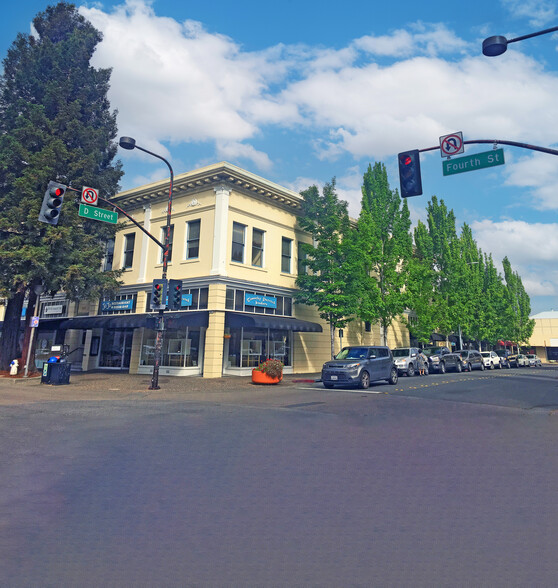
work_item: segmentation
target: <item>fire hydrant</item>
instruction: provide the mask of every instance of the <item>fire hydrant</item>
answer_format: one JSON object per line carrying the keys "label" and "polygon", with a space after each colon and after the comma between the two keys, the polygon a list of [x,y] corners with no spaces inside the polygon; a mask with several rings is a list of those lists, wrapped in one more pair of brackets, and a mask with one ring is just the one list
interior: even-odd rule
{"label": "fire hydrant", "polygon": [[17,359],[14,359],[10,364],[10,375],[17,375],[18,373],[18,367],[19,363]]}

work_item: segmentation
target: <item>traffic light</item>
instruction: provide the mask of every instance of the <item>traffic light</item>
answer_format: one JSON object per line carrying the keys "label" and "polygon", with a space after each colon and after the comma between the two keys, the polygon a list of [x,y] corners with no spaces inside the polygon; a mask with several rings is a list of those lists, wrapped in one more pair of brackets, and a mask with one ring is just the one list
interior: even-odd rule
{"label": "traffic light", "polygon": [[67,186],[54,181],[50,181],[44,196],[39,216],[39,221],[54,225],[58,224],[60,212]]}
{"label": "traffic light", "polygon": [[167,279],[155,279],[152,284],[152,288],[150,304],[150,309],[166,309],[167,285]]}
{"label": "traffic light", "polygon": [[417,149],[398,154],[401,193],[401,197],[405,198],[408,197],[422,195],[422,187],[419,150]]}
{"label": "traffic light", "polygon": [[169,279],[169,293],[168,306],[169,310],[180,310],[182,307],[182,280]]}

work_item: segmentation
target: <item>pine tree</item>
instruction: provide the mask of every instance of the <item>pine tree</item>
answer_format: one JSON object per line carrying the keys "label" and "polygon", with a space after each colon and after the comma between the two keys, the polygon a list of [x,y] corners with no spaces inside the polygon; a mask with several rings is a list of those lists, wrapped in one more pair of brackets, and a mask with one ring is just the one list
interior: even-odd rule
{"label": "pine tree", "polygon": [[25,296],[29,291],[29,308],[34,306],[34,285],[42,284],[46,292],[64,291],[71,300],[96,298],[104,288],[115,290],[118,285],[116,273],[101,273],[100,268],[106,242],[115,232],[114,225],[81,219],[77,214],[76,193],[68,190],[57,227],[38,222],[39,211],[49,179],[80,189],[83,185],[98,188],[104,198],[116,194],[121,173],[120,163],[112,164],[116,153],[116,113],[111,113],[107,95],[111,70],[91,68],[90,61],[102,35],[78,13],[74,5],[62,1],[37,15],[33,22],[37,35],[19,34],[7,53],[0,82],[0,253],[0,294],[8,298],[0,349],[0,370],[6,370],[12,358],[19,356],[18,339],[20,317]]}

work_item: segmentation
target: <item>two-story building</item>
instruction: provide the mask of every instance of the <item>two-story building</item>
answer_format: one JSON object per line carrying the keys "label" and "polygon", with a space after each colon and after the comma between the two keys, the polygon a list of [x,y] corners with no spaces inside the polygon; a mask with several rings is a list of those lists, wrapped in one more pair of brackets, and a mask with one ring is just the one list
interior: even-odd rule
{"label": "two-story building", "polygon": [[[302,200],[299,194],[226,162],[222,162],[179,175],[174,180],[169,257],[167,278],[182,280],[182,310],[165,313],[165,328],[160,373],[167,375],[196,375],[211,378],[227,375],[246,375],[265,358],[279,358],[285,364],[285,373],[316,373],[330,356],[330,327],[320,319],[315,308],[295,304],[296,280],[300,263],[299,245],[312,239],[297,226]],[[130,220],[107,246],[105,269],[124,269],[122,286],[118,295],[95,302],[68,303],[61,294],[53,299],[42,298],[37,360],[41,364],[54,342],[67,344],[73,367],[86,371],[99,368],[127,370],[131,373],[151,373],[154,356],[156,311],[150,310],[152,280],[162,276],[162,249]],[[162,243],[167,221],[169,179],[121,192],[112,200]],[[336,332],[336,345],[381,343],[380,326],[353,320],[340,339]],[[388,332],[388,344],[393,347],[409,344],[408,330],[398,322]]]}

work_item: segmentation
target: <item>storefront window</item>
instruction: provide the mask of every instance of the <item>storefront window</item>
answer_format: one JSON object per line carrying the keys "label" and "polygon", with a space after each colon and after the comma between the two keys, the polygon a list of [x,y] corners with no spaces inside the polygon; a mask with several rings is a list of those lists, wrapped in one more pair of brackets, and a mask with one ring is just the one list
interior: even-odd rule
{"label": "storefront window", "polygon": [[259,363],[269,358],[277,359],[283,362],[285,366],[291,366],[291,331],[262,328],[249,329],[245,328],[232,328],[228,340],[228,367],[257,367]]}
{"label": "storefront window", "polygon": [[[200,351],[200,328],[187,328],[183,329],[173,329],[165,331],[161,353],[161,366],[172,367],[194,367],[199,365]],[[154,356],[156,336],[156,331],[145,329],[143,337],[142,348],[140,361],[140,365],[154,365]]]}

